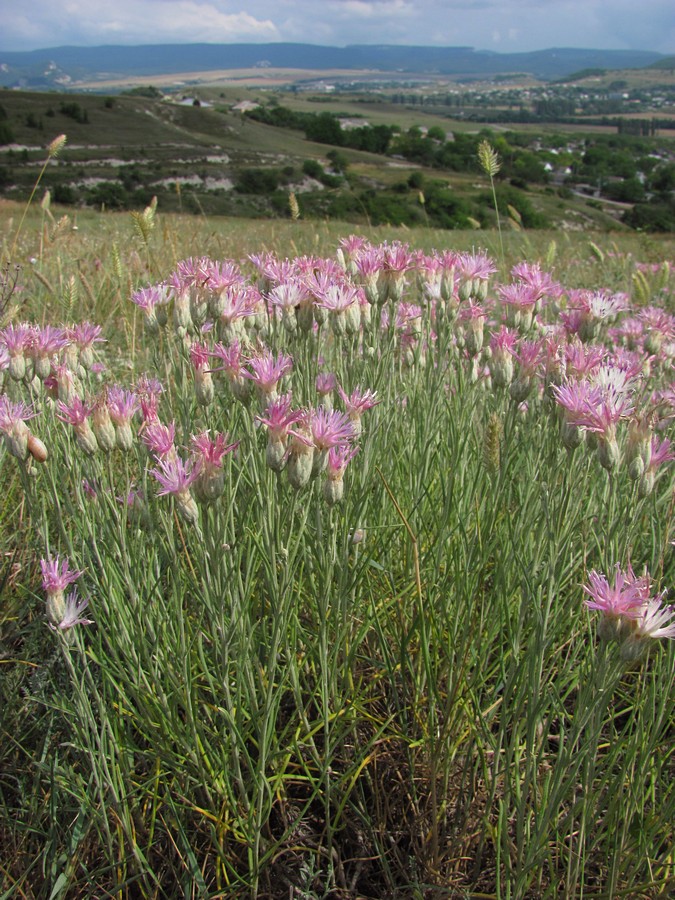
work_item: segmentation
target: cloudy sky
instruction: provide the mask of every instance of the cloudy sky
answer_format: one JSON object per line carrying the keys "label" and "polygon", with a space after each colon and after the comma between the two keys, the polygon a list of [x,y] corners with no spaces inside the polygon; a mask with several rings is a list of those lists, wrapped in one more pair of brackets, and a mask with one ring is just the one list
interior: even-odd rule
{"label": "cloudy sky", "polygon": [[675,5],[672,0],[0,0],[0,49],[5,51],[37,49],[65,45],[93,46],[102,44],[270,42],[288,41],[341,46],[354,43],[377,44],[459,45],[504,52],[524,51],[556,47],[651,50],[675,54]]}

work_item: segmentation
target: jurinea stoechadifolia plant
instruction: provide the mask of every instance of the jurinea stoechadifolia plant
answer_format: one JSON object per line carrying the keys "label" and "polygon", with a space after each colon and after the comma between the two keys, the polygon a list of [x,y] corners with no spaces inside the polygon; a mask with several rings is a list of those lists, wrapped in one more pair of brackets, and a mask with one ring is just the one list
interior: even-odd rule
{"label": "jurinea stoechadifolia plant", "polygon": [[[675,812],[671,778],[660,764],[672,715],[670,641],[675,635],[675,613],[666,598],[673,572],[671,541],[674,317],[660,304],[633,306],[625,293],[566,284],[532,260],[501,271],[487,252],[422,251],[351,235],[333,257],[251,254],[245,261],[186,258],[159,283],[135,286],[131,298],[145,332],[136,339],[135,377],[125,379],[100,325],[21,322],[0,328],[0,429],[44,548],[41,588],[49,639],[57,642],[72,689],[58,699],[72,731],[54,774],[86,812],[90,841],[110,864],[150,886],[167,866],[206,890],[265,892],[278,873],[305,892],[318,871],[323,889],[412,890],[411,855],[421,882],[480,886],[481,860],[488,854],[514,897],[549,882],[573,897],[601,859],[607,892],[645,881],[668,864],[666,832]],[[647,771],[658,817],[648,812],[620,775]],[[74,778],[87,764],[94,774],[88,786]],[[115,808],[114,833],[106,810]]]}

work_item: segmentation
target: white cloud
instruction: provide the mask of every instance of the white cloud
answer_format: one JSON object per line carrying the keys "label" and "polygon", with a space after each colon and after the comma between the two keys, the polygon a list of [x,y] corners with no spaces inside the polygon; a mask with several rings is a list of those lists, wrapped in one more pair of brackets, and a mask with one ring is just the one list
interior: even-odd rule
{"label": "white cloud", "polygon": [[[91,45],[112,41],[131,44],[173,42],[271,42],[280,40],[281,36],[273,20],[268,17],[258,17],[250,11],[228,10],[223,2],[201,2],[197,0],[115,0],[114,4],[105,0],[71,0],[65,6],[48,0],[25,0],[34,13],[31,17],[11,13],[3,22],[3,33],[13,35],[17,50],[29,42],[34,46],[53,46],[66,43]],[[14,49],[7,41],[0,38],[5,49]]]}
{"label": "white cloud", "polygon": [[213,43],[294,41],[341,45],[352,43],[462,45],[482,49],[493,46],[502,51],[519,51],[561,46],[652,49],[665,53],[675,53],[675,20],[671,0],[539,0],[112,0],[0,0],[3,7],[0,45],[4,50],[38,48],[67,44],[193,42]]}

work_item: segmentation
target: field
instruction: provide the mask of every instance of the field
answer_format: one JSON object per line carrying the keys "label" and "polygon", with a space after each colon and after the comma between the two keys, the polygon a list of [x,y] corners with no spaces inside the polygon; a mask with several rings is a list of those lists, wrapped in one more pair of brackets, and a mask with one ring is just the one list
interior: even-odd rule
{"label": "field", "polygon": [[[289,218],[289,194],[294,195],[303,219],[338,219],[357,227],[383,224],[467,229],[495,227],[496,217],[489,184],[475,162],[477,141],[486,136],[499,150],[503,166],[498,178],[500,214],[508,227],[601,231],[672,230],[673,141],[668,130],[644,138],[616,133],[618,128],[595,117],[582,125],[559,122],[485,125],[471,117],[503,114],[506,108],[434,106],[422,87],[404,95],[381,91],[330,93],[255,88],[243,81],[241,86],[190,84],[163,97],[155,88],[141,88],[141,94],[102,95],[0,91],[0,127],[12,135],[0,149],[0,193],[17,202],[28,198],[48,141],[64,132],[69,140],[57,160],[52,160],[41,183],[55,201],[77,208],[142,209],[157,195],[160,211],[252,218]],[[336,126],[322,134],[316,125],[348,119],[345,131]],[[258,104],[258,112],[239,113],[236,103]],[[629,114],[623,118],[633,128],[640,114]]]}
{"label": "field", "polygon": [[174,215],[155,208],[115,213],[53,207],[48,197],[29,206],[1,200],[0,498],[0,896],[50,899],[87,897],[446,898],[667,897],[675,886],[675,610],[669,606],[675,572],[672,363],[675,352],[675,241],[671,235],[376,228],[321,222]]}

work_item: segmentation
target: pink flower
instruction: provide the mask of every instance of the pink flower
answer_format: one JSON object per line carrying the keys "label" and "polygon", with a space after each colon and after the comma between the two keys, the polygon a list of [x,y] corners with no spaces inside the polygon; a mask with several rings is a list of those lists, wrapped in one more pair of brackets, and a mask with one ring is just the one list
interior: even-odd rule
{"label": "pink flower", "polygon": [[235,285],[243,285],[243,277],[237,264],[230,260],[220,262],[210,262],[206,267],[206,284],[209,290],[215,293],[219,293]]}
{"label": "pink flower", "polygon": [[101,335],[102,331],[102,327],[97,324],[93,324],[86,321],[75,325],[68,329],[67,334],[68,338],[76,344],[80,352],[92,348],[94,343],[107,342]]}
{"label": "pink flower", "polygon": [[42,583],[43,589],[48,594],[62,591],[69,585],[73,583],[83,574],[82,571],[76,571],[70,570],[68,558],[66,558],[61,561],[58,555],[53,559],[41,559],[40,563],[42,574]]}
{"label": "pink flower", "polygon": [[318,394],[322,397],[331,393],[335,390],[337,384],[336,377],[333,373],[321,373],[316,376],[316,389]]}
{"label": "pink flower", "polygon": [[293,364],[292,358],[280,353],[275,360],[271,350],[266,350],[259,356],[248,358],[248,364],[253,372],[243,370],[242,375],[254,382],[261,396],[273,399],[276,394],[280,380],[291,371]]}
{"label": "pink flower", "polygon": [[268,430],[268,440],[272,443],[278,443],[284,441],[288,434],[290,426],[303,420],[306,414],[303,410],[291,410],[291,394],[287,393],[276,398],[269,403],[263,416],[256,416],[256,420],[265,425]]}
{"label": "pink flower", "polygon": [[131,301],[143,311],[148,316],[154,315],[155,307],[167,303],[169,298],[168,288],[163,285],[155,285],[147,288],[143,288],[136,291],[131,295]]}
{"label": "pink flower", "polygon": [[123,389],[119,386],[110,386],[107,392],[107,404],[111,419],[118,426],[129,424],[133,417],[140,407],[140,400],[135,392]]}
{"label": "pink flower", "polygon": [[671,448],[671,442],[667,437],[661,441],[656,435],[651,438],[651,449],[648,468],[655,470],[665,462],[675,459],[675,453]]}
{"label": "pink flower", "polygon": [[201,471],[222,467],[224,456],[228,453],[234,452],[238,448],[240,441],[227,444],[227,436],[218,432],[213,440],[209,435],[209,431],[205,431],[191,438],[192,447],[195,454],[195,460]]}
{"label": "pink flower", "polygon": [[71,400],[69,404],[57,400],[57,406],[58,412],[55,414],[60,421],[76,426],[81,426],[86,422],[94,409],[94,405],[85,404],[81,398],[76,395]]}
{"label": "pink flower", "polygon": [[166,425],[158,421],[151,421],[144,425],[141,431],[142,440],[145,445],[153,456],[158,459],[162,459],[176,453],[175,452],[174,442],[175,438],[175,423],[171,422],[170,424]]}
{"label": "pink flower", "polygon": [[329,480],[341,480],[348,464],[358,452],[359,447],[352,447],[343,444],[331,448],[328,455],[328,461],[326,475]]}
{"label": "pink flower", "polygon": [[149,470],[150,474],[154,476],[161,486],[157,492],[158,496],[173,494],[177,495],[187,492],[199,473],[199,467],[193,462],[186,464],[180,457],[177,456],[158,460],[159,468]]}
{"label": "pink flower", "polygon": [[540,340],[527,340],[523,339],[518,342],[517,348],[511,348],[510,352],[519,363],[520,369],[519,373],[521,377],[533,377],[537,372],[541,364],[544,360],[544,353],[543,342]]}
{"label": "pink flower", "polygon": [[50,325],[46,325],[42,327],[37,326],[33,329],[31,339],[29,343],[29,353],[34,359],[49,358],[61,352],[70,342],[69,336],[63,328],[56,328]]}
{"label": "pink flower", "polygon": [[296,308],[309,302],[311,304],[312,296],[306,284],[296,279],[284,282],[275,287],[269,294],[269,300],[272,306],[278,308],[280,311],[288,313],[295,312]]}
{"label": "pink flower", "polygon": [[617,563],[613,588],[609,583],[606,577],[594,570],[589,573],[588,584],[581,587],[592,599],[584,601],[588,607],[603,612],[606,616],[636,618],[649,595],[649,581],[648,576],[636,577],[629,563],[626,573],[622,571]]}
{"label": "pink flower", "polygon": [[338,385],[338,393],[345,407],[346,412],[352,424],[353,432],[352,438],[358,438],[362,430],[361,421],[363,413],[381,402],[377,399],[377,392],[369,389],[362,392],[360,388],[356,389],[349,395]]}
{"label": "pink flower", "polygon": [[195,465],[198,475],[194,482],[196,496],[201,502],[210,503],[222,495],[224,488],[224,481],[223,460],[226,454],[235,451],[239,445],[238,441],[227,445],[227,436],[219,433],[212,439],[207,430],[192,438],[192,446],[194,455]]}
{"label": "pink flower", "polygon": [[0,394],[0,430],[10,453],[22,461],[26,460],[29,452],[29,442],[31,434],[29,429],[25,422],[37,414],[22,401],[13,402],[4,394]]}
{"label": "pink flower", "polygon": [[349,443],[354,438],[354,430],[352,422],[347,414],[336,411],[328,411],[322,407],[310,411],[309,424],[314,446],[319,451],[326,451],[336,446]]}
{"label": "pink flower", "polygon": [[197,372],[203,372],[207,367],[209,360],[210,352],[208,348],[204,343],[196,342],[191,345],[189,353],[192,364]]}
{"label": "pink flower", "polygon": [[497,271],[493,261],[486,254],[480,253],[462,253],[457,256],[457,268],[460,275],[464,278],[472,278],[487,279],[489,276]]}
{"label": "pink flower", "polygon": [[336,314],[345,312],[354,304],[358,304],[359,296],[359,288],[346,282],[344,283],[331,283],[322,291],[319,299],[318,306]]}
{"label": "pink flower", "polygon": [[564,355],[566,366],[566,373],[568,377],[578,379],[596,372],[607,354],[606,348],[596,345],[584,345],[577,338],[564,347]]}
{"label": "pink flower", "polygon": [[11,432],[18,422],[24,422],[37,415],[35,411],[23,401],[12,402],[6,394],[0,394],[0,432],[7,434]]}
{"label": "pink flower", "polygon": [[522,262],[513,266],[511,273],[514,278],[518,279],[529,287],[534,290],[539,301],[545,297],[558,298],[562,295],[562,288],[560,284],[554,281],[551,275],[547,272],[543,272],[538,264],[530,264],[526,262]]}
{"label": "pink flower", "polygon": [[660,595],[649,599],[642,608],[638,617],[634,619],[634,635],[639,638],[648,638],[655,639],[662,638],[675,639],[675,608],[671,606],[663,606],[665,591]]}
{"label": "pink flower", "polygon": [[82,614],[89,604],[89,600],[85,598],[78,600],[77,592],[73,590],[65,599],[63,611],[60,621],[51,625],[52,628],[64,631],[68,630],[79,625],[84,625],[93,624],[93,620],[88,619],[83,617]]}
{"label": "pink flower", "polygon": [[501,285],[497,287],[497,293],[500,301],[503,306],[510,308],[521,313],[531,313],[534,309],[539,298],[536,290],[530,286],[524,283],[512,283],[514,284]]}

